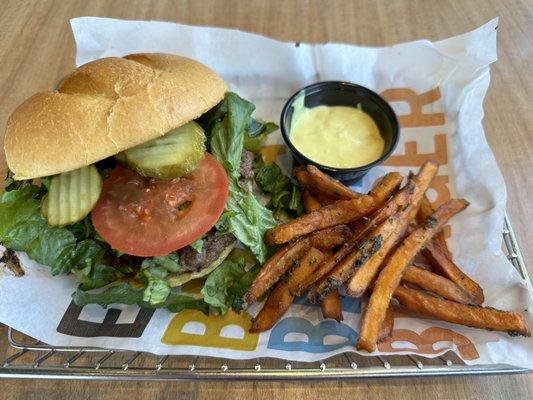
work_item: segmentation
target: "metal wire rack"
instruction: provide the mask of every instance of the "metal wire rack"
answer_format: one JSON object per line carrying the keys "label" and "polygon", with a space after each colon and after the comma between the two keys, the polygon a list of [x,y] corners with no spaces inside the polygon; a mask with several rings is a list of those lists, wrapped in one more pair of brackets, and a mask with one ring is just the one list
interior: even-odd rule
{"label": "metal wire rack", "polygon": [[[390,377],[466,375],[531,372],[526,369],[504,364],[467,366],[457,356],[450,352],[443,356],[432,359],[412,355],[392,356],[361,356],[350,352],[317,362],[305,363],[266,358],[242,361],[205,357],[177,356],[170,355],[158,356],[148,353],[86,347],[61,347],[44,344],[9,328],[8,333],[9,348],[6,352],[7,357],[0,365],[0,378],[24,378],[114,380],[150,380],[154,381],[183,380],[226,380],[230,379],[249,380],[314,379]],[[529,276],[507,215],[503,232],[504,248],[509,259],[522,275],[532,297],[533,290]]]}

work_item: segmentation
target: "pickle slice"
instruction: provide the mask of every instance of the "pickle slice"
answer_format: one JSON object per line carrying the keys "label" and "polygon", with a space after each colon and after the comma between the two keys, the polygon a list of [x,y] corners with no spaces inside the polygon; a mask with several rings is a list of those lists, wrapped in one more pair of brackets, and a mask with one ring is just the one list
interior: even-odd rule
{"label": "pickle slice", "polygon": [[191,122],[178,128],[172,130],[163,136],[127,150],[117,156],[118,160],[124,162],[133,169],[143,176],[165,179],[170,179],[180,177],[189,173],[198,167],[200,161],[204,158],[206,149],[205,144],[206,137],[202,128],[195,122]]}
{"label": "pickle slice", "polygon": [[102,180],[95,166],[91,165],[76,170],[67,172],[54,176],[51,180],[49,191],[47,195],[43,200],[41,208],[41,213],[51,226],[64,226],[81,220],[88,215],[98,200],[102,186]]}

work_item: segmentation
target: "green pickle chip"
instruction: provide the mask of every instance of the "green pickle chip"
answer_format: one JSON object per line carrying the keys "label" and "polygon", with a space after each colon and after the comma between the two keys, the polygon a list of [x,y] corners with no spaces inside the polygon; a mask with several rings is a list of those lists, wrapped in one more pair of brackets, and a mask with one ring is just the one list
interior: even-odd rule
{"label": "green pickle chip", "polygon": [[74,170],[62,173],[52,177],[48,194],[43,200],[41,212],[51,226],[64,226],[81,220],[88,215],[98,200],[102,186],[102,179],[95,166],[91,165]]}
{"label": "green pickle chip", "polygon": [[206,149],[205,145],[206,137],[202,128],[195,122],[189,122],[187,124],[172,130],[163,136],[127,150],[121,153],[117,157],[118,160],[123,162],[143,176],[165,179],[170,179],[180,177],[189,173],[198,167],[200,161],[204,158]]}

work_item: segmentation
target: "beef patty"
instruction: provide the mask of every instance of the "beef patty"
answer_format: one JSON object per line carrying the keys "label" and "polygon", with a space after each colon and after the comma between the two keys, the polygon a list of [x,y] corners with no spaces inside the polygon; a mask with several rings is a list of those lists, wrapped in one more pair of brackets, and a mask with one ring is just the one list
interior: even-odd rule
{"label": "beef patty", "polygon": [[213,231],[206,234],[203,238],[203,249],[199,252],[189,246],[185,247],[179,254],[180,265],[182,266],[182,271],[195,272],[203,269],[211,265],[214,261],[218,259],[220,255],[228,245],[232,244],[235,240],[234,235],[228,234],[216,235]]}

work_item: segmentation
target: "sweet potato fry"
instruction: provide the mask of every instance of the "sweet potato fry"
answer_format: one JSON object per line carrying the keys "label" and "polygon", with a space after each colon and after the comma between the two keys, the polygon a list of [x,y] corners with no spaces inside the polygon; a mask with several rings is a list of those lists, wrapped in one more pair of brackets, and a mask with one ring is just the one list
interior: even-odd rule
{"label": "sweet potato fry", "polygon": [[[343,258],[347,254],[356,246],[350,243],[345,243],[336,253],[326,258],[312,274],[307,276],[304,282],[304,286],[308,287],[319,280],[321,278],[326,276]],[[352,246],[350,247],[344,247],[346,246]],[[349,248],[350,250],[345,250]]]}
{"label": "sweet potato fry", "polygon": [[394,297],[403,305],[408,308],[444,321],[477,328],[507,332],[511,335],[515,335],[530,336],[530,332],[523,316],[519,313],[497,310],[493,308],[489,308],[462,304],[447,300],[441,299],[417,290],[399,286],[394,293]]}
{"label": "sweet potato fry", "polygon": [[402,305],[398,304],[394,304],[393,306],[392,302],[390,306],[392,308],[393,312],[395,318],[414,318],[423,319],[438,320],[434,317],[430,316],[408,308]]}
{"label": "sweet potato fry", "polygon": [[411,209],[409,215],[410,220],[414,219],[419,210],[421,202],[423,198],[425,193],[437,171],[438,165],[431,161],[426,161],[422,166],[418,174],[412,178],[416,185],[415,191],[413,194],[410,205]]}
{"label": "sweet potato fry", "polygon": [[475,304],[471,296],[459,286],[448,279],[422,268],[413,265],[406,267],[401,280],[415,284],[421,288],[442,296],[443,298],[464,304]]}
{"label": "sweet potato fry", "polygon": [[343,320],[343,317],[341,307],[340,296],[338,290],[334,290],[327,296],[323,300],[320,304],[322,313],[324,319],[329,319],[327,318],[333,319],[339,322]]}
{"label": "sweet potato fry", "polygon": [[480,285],[468,276],[450,259],[446,255],[439,242],[433,241],[427,244],[422,252],[435,272],[449,279],[465,290],[472,298],[474,303],[479,305],[483,303],[484,299],[484,295],[483,290]]}
{"label": "sweet potato fry", "polygon": [[[435,271],[451,280],[468,292],[473,300],[474,303],[479,305],[483,303],[484,299],[483,289],[473,280],[460,270],[458,266],[453,261],[452,255],[446,243],[444,234],[441,230],[435,236],[431,242],[427,244],[422,253]],[[421,223],[428,216],[434,211],[428,197],[424,196],[416,219]]]}
{"label": "sweet potato fry", "polygon": [[312,246],[303,256],[299,262],[289,273],[287,281],[290,293],[294,296],[300,296],[307,287],[303,285],[306,276],[313,272],[325,257],[325,254]]}
{"label": "sweet potato fry", "polygon": [[321,250],[330,250],[333,248],[343,245],[351,236],[351,232],[349,228],[345,225],[338,225],[333,227],[313,232],[309,236],[311,246],[315,247]]}
{"label": "sweet potato fry", "polygon": [[[372,224],[376,225],[381,222],[386,218],[383,213],[379,214],[379,209],[385,207],[384,203],[398,190],[403,178],[401,174],[395,172],[389,173],[378,179],[378,180],[368,194],[374,199],[376,211],[369,217],[371,220],[373,215],[384,218],[379,221],[368,221],[358,220],[349,224],[350,229],[355,232],[359,231],[366,222],[367,226]],[[407,190],[403,190],[402,198],[406,198],[408,194]],[[392,211],[396,213],[397,208]],[[397,203],[400,199],[395,200]],[[393,208],[391,205],[389,209]]]}
{"label": "sweet potato fry", "polygon": [[[397,212],[410,206],[415,214],[421,198],[431,182],[437,171],[438,167],[436,163],[428,161],[421,168],[418,174],[410,178],[407,184],[386,203],[383,206],[372,213],[364,225],[354,232],[354,239],[357,234],[361,238],[365,236],[376,226]],[[377,186],[373,197],[376,202],[379,196],[384,196],[385,192],[377,189]],[[389,180],[394,182],[394,176]]]}
{"label": "sweet potato fry", "polygon": [[379,328],[378,337],[378,343],[383,341],[388,338],[391,334],[393,330],[394,324],[394,314],[393,310],[391,306],[390,305],[386,312],[385,317],[382,323]]}
{"label": "sweet potato fry", "polygon": [[[421,202],[419,210],[417,215],[417,219],[418,223],[421,223],[434,212],[434,210],[429,200],[425,194]],[[432,242],[438,242],[442,249],[450,260],[453,260],[452,255],[450,251],[447,246],[443,230],[439,231],[432,240]]]}
{"label": "sweet potato fry", "polygon": [[309,174],[314,185],[316,191],[324,193],[331,197],[338,199],[347,199],[345,200],[360,198],[362,194],[355,192],[351,190],[347,187],[337,180],[324,173],[314,166],[308,164],[307,169]]}
{"label": "sweet potato fry", "polygon": [[[305,167],[296,167],[293,173],[295,178],[298,182],[300,186],[305,207],[305,196],[311,196],[318,201],[319,205],[322,206],[332,204],[338,199],[318,190],[311,176]],[[306,210],[307,214],[308,213],[315,210]],[[307,191],[307,195],[303,193]]]}
{"label": "sweet potato fry", "polygon": [[[419,210],[417,214],[417,222],[420,223],[424,222],[426,218],[428,218],[434,211],[434,210],[426,194],[424,194],[424,196],[421,202]],[[436,234],[434,239],[439,235],[437,234]]]}
{"label": "sweet potato fry", "polygon": [[[427,162],[422,167],[418,174],[410,179],[407,186],[401,191],[383,208],[379,212],[375,219],[379,220],[383,218],[382,214],[388,217],[393,210],[399,208],[405,210],[400,213],[401,217],[396,219],[396,226],[391,236],[385,240],[381,248],[376,255],[358,268],[350,279],[347,286],[347,291],[351,296],[358,297],[362,296],[378,273],[381,265],[388,253],[393,249],[404,234],[409,223],[414,218],[424,194],[437,171],[437,167],[435,163]],[[409,197],[405,198],[406,193],[410,193]],[[349,256],[344,260],[349,260]]]}
{"label": "sweet potato fry", "polygon": [[[404,214],[403,218],[396,221],[396,225],[392,234],[382,242],[381,249],[369,259],[360,266],[350,278],[346,286],[346,293],[353,297],[361,297],[370,286],[372,282],[378,274],[381,266],[388,255],[394,248],[404,235],[409,221]],[[349,256],[341,263],[350,262],[350,256]]]}
{"label": "sweet potato fry", "polygon": [[293,239],[318,230],[353,221],[367,215],[371,211],[375,201],[370,196],[364,195],[359,198],[350,200],[342,200],[321,208],[320,209],[268,230],[265,234],[265,242],[270,245],[286,243]]}
{"label": "sweet potato fry", "polygon": [[[339,287],[355,273],[357,267],[359,272],[365,264],[372,264],[373,268],[377,271],[379,266],[383,261],[396,239],[389,240],[389,237],[394,234],[399,235],[407,226],[406,211],[399,213],[383,222],[375,229],[371,233],[365,241],[361,244],[357,250],[351,253],[338,264],[333,269],[327,277],[319,281],[314,288],[310,291],[309,296],[312,302],[319,302],[333,290]],[[386,249],[382,250],[385,244]]]}
{"label": "sweet potato fry", "polygon": [[[311,246],[324,250],[330,250],[330,249],[341,245],[346,242],[351,235],[350,229],[345,225],[339,225],[334,227],[315,232],[310,235],[311,242]],[[321,206],[320,202],[313,196],[310,193],[307,189],[302,189],[302,195],[305,211],[308,213],[318,210]],[[306,169],[301,171],[302,172],[307,173]]]}
{"label": "sweet potato fry", "polygon": [[305,167],[298,167],[294,169],[293,174],[302,189],[310,189],[310,186],[312,186],[312,182],[311,177],[309,173]]}
{"label": "sweet potato fry", "polygon": [[315,193],[314,194],[315,198],[317,199],[322,206],[332,205],[333,204],[339,200],[329,196],[323,193],[319,192]]}
{"label": "sweet potato fry", "polygon": [[398,209],[402,209],[408,205],[415,186],[411,181],[385,205],[380,209],[375,212],[363,223],[354,231],[350,239],[332,256],[325,260],[315,272],[307,278],[307,286],[311,285],[330,272],[333,268],[353,251],[359,242],[369,234],[378,225],[382,223],[388,218],[392,216]]}
{"label": "sweet potato fry", "polygon": [[309,213],[318,210],[322,206],[320,202],[313,196],[310,194],[309,190],[303,188],[301,191],[302,200],[304,205],[305,212]]}
{"label": "sweet potato fry", "polygon": [[263,307],[253,320],[250,332],[262,332],[268,330],[274,326],[285,313],[291,305],[294,297],[290,295],[287,282],[282,280],[278,282],[268,297]]}
{"label": "sweet potato fry", "polygon": [[381,205],[398,189],[402,182],[403,178],[401,174],[397,172],[391,172],[378,179],[368,194],[375,199],[377,205]]}
{"label": "sweet potato fry", "polygon": [[442,227],[451,217],[465,208],[469,204],[465,200],[459,199],[454,199],[448,201],[438,208],[434,214],[427,218],[423,225],[412,232],[395,251],[390,257],[386,265],[379,275],[377,280],[364,316],[357,348],[372,352],[377,344],[379,327],[384,318],[386,309],[388,308],[393,293],[400,283],[401,277],[405,268],[412,260],[421,249]]}
{"label": "sweet potato fry", "polygon": [[300,168],[295,170],[295,176],[300,185],[301,191],[302,200],[304,205],[305,212],[308,213],[318,210],[322,205],[310,192],[309,188],[309,184],[310,178],[308,172],[304,168]]}
{"label": "sweet potato fry", "polygon": [[244,297],[246,304],[250,304],[258,300],[262,296],[309,250],[310,246],[310,241],[308,237],[304,237],[290,244],[270,258],[262,268],[254,280],[248,291]]}
{"label": "sweet potato fry", "polygon": [[415,192],[416,184],[414,181],[409,181],[404,188],[401,189],[397,194],[392,197],[390,201],[384,204],[369,216],[367,220],[356,230],[354,232],[354,238],[357,236],[361,238],[368,234],[376,226],[399,211],[406,208],[411,204],[411,200]]}

